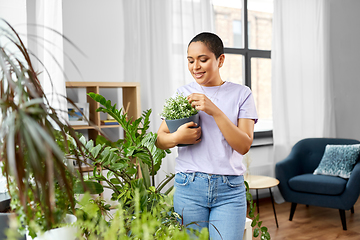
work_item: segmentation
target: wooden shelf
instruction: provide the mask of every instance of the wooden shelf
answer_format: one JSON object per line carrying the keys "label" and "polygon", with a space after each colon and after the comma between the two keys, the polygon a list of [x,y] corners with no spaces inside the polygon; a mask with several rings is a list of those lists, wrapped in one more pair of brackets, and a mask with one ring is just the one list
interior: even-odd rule
{"label": "wooden shelf", "polygon": [[72,128],[76,130],[82,130],[91,129],[95,129],[95,127],[94,126],[86,125],[73,125]]}
{"label": "wooden shelf", "polygon": [[[94,168],[95,167],[87,166],[82,166],[82,171],[85,172],[92,172]],[[75,166],[75,169],[77,170],[80,168],[77,166]]]}
{"label": "wooden shelf", "polygon": [[[66,88],[85,88],[87,93],[93,92],[99,94],[101,88],[122,88],[122,99],[124,107],[128,107],[127,112],[128,117],[131,118],[136,119],[141,116],[140,97],[140,83],[132,82],[66,82]],[[101,125],[100,113],[95,110],[100,107],[100,104],[87,96],[87,100],[86,100],[89,104],[89,119],[93,124],[99,128],[113,128],[121,126],[119,125]],[[82,126],[73,126],[74,129],[79,130],[84,129],[93,130],[97,131],[96,127],[90,126]],[[99,134],[93,133],[91,139],[94,139]],[[104,96],[106,98],[108,97]]]}
{"label": "wooden shelf", "polygon": [[100,128],[116,128],[121,127],[121,125],[100,125]]}
{"label": "wooden shelf", "polygon": [[[86,90],[86,94],[92,92],[99,94],[101,89],[104,88],[109,89],[109,88],[122,90],[122,103],[127,110],[127,114],[128,118],[138,119],[141,116],[140,83],[134,82],[66,82],[66,89],[75,88],[83,88]],[[88,137],[95,141],[97,137],[100,133],[101,129],[116,128],[122,127],[119,125],[107,125],[101,124],[100,113],[95,111],[100,107],[100,104],[88,96],[86,96],[86,100],[89,104],[89,119],[93,126],[89,125],[75,125],[71,127],[76,130],[84,130],[88,132]],[[107,99],[109,99],[109,96],[103,95]],[[78,102],[85,102],[85,98],[83,101]]]}

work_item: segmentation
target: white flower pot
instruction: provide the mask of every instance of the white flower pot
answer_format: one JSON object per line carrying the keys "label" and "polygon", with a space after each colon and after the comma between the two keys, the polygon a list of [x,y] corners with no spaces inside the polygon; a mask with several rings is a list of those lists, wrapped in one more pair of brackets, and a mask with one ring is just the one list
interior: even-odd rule
{"label": "white flower pot", "polygon": [[[45,232],[41,235],[39,235],[33,239],[30,236],[26,235],[26,239],[29,240],[75,240],[76,238],[78,229],[75,227],[70,226],[67,226],[63,227],[49,230]],[[73,223],[77,221],[77,217],[73,215],[67,214],[64,221],[66,223]]]}
{"label": "white flower pot", "polygon": [[6,177],[2,175],[2,171],[1,170],[3,164],[0,160],[0,193],[4,193],[8,191],[7,186],[7,182]]}

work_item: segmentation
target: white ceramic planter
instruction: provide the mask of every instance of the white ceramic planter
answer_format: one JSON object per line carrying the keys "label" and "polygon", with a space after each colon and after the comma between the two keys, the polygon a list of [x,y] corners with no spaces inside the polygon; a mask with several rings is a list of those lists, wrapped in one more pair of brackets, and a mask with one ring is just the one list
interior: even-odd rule
{"label": "white ceramic planter", "polygon": [[[26,239],[29,240],[76,240],[77,230],[77,228],[69,226],[65,226],[60,228],[52,229],[43,233],[43,234],[34,238],[34,239],[27,235],[26,234]],[[73,223],[77,221],[77,218],[73,215],[67,214],[65,219],[64,222],[67,223]]]}
{"label": "white ceramic planter", "polygon": [[6,177],[2,175],[2,173],[1,168],[3,164],[0,160],[0,193],[4,193],[8,191],[7,186],[7,182]]}

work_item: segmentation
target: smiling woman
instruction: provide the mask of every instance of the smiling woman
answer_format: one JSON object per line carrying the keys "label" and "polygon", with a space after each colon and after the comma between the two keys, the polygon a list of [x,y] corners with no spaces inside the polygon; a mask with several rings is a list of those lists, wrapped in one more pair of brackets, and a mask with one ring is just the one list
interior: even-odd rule
{"label": "smiling woman", "polygon": [[188,47],[188,68],[190,72],[196,81],[200,86],[207,86],[205,87],[214,86],[221,86],[223,83],[220,76],[219,70],[222,66],[224,62],[225,56],[223,53],[223,47],[224,46],[220,45],[221,48],[214,44],[209,43],[209,45],[215,45],[213,52],[207,47],[206,42],[201,42],[202,39],[199,36],[199,40],[195,39],[194,42],[191,42]]}
{"label": "smiling woman", "polygon": [[195,134],[191,124],[185,124],[179,127],[177,131],[170,133],[166,123],[162,123],[158,131],[157,146],[164,149],[173,147],[178,144],[194,144],[178,148],[175,182],[174,207],[175,211],[181,215],[183,224],[196,229],[209,228],[210,238],[215,240],[220,239],[235,240],[242,236],[244,232],[246,213],[246,202],[244,180],[243,175],[245,168],[242,162],[242,155],[248,151],[252,143],[254,124],[257,120],[257,115],[251,91],[248,87],[229,82],[224,82],[220,76],[219,69],[223,66],[225,57],[222,40],[215,34],[207,32],[203,32],[194,37],[188,46],[187,54],[188,68],[195,81],[177,89],[177,93],[182,93],[187,96],[189,103],[199,111],[200,121],[201,139]]}

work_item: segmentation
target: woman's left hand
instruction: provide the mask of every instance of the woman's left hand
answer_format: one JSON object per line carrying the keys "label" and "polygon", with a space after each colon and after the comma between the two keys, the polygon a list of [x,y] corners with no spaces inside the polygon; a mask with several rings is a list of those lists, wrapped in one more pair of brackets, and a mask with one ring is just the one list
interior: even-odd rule
{"label": "woman's left hand", "polygon": [[217,112],[221,110],[204,94],[198,93],[191,93],[187,98],[189,102],[196,110],[200,110],[212,116]]}

